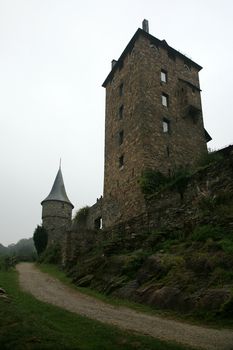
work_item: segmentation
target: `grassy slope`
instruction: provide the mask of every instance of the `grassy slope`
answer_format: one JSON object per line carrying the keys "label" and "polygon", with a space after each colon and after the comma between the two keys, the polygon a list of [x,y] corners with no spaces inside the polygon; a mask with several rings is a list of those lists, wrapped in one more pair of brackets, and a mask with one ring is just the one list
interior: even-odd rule
{"label": "grassy slope", "polygon": [[136,349],[176,350],[187,349],[186,347],[159,341],[149,337],[135,335],[131,333],[122,331],[114,327],[104,325],[99,322],[85,318],[51,305],[38,301],[30,295],[20,291],[18,284],[18,277],[16,271],[4,272],[0,271],[0,277],[1,285],[7,292],[12,302],[6,302],[0,299],[0,346],[1,350],[10,349],[18,350],[23,349],[83,349],[103,350]]}

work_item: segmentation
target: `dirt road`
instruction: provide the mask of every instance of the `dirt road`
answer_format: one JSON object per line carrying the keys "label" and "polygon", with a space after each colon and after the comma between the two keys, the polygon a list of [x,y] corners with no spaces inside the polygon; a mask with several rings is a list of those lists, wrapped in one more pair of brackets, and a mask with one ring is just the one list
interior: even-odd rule
{"label": "dirt road", "polygon": [[198,348],[210,350],[233,350],[233,330],[220,330],[201,327],[159,317],[136,312],[136,311],[123,307],[116,307],[105,303],[92,297],[85,295],[66,286],[56,279],[47,274],[41,272],[32,263],[21,263],[16,266],[19,272],[20,284],[22,289],[34,295],[39,300],[53,304],[65,309],[111,325],[115,325],[123,329],[134,331],[160,339],[164,340],[173,341]]}

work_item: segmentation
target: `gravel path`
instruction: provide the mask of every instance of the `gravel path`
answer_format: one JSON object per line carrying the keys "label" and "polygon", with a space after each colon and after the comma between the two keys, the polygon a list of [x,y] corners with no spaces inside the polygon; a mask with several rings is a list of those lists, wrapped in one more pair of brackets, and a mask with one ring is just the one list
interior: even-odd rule
{"label": "gravel path", "polygon": [[233,350],[233,330],[220,330],[202,327],[188,324],[155,316],[145,314],[123,307],[116,307],[105,303],[92,297],[83,294],[68,287],[49,275],[41,272],[32,263],[21,263],[16,266],[19,274],[21,288],[35,296],[39,300],[53,304],[65,309],[111,325],[115,325],[123,329],[134,331],[160,339],[170,341],[174,341],[200,349],[215,350]]}

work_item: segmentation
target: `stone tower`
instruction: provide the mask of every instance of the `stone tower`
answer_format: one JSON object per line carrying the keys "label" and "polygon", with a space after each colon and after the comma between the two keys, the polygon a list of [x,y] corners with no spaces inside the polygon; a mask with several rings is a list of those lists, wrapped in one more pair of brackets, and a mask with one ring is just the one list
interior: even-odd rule
{"label": "stone tower", "polygon": [[64,184],[62,173],[60,167],[57,174],[53,185],[51,191],[47,197],[41,202],[42,208],[42,221],[44,226],[48,233],[48,243],[50,244],[63,238],[64,234],[70,229],[71,223],[71,219],[73,206],[67,196]]}
{"label": "stone tower", "polygon": [[143,29],[138,29],[117,61],[112,60],[112,68],[103,84],[106,89],[105,144],[104,210],[103,215],[104,228],[134,217],[145,211],[145,205],[144,198],[139,187],[138,180],[144,170],[151,169],[161,172],[168,176],[183,168],[193,167],[207,150],[206,143],[210,138],[203,125],[199,78],[198,74],[202,67],[167,44],[166,40],[160,40],[149,34],[149,28],[148,21],[143,20]]}

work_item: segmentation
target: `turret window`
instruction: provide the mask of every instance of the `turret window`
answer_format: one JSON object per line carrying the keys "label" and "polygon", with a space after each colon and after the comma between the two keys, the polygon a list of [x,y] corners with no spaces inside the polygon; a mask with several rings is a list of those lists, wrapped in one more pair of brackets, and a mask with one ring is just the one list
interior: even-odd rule
{"label": "turret window", "polygon": [[119,156],[119,168],[123,168],[124,164],[124,156],[123,154],[120,158]]}
{"label": "turret window", "polygon": [[163,133],[169,133],[170,131],[170,121],[168,119],[164,118],[163,119],[162,125],[163,129]]}
{"label": "turret window", "polygon": [[124,132],[122,129],[118,134],[118,144],[121,145],[123,143],[124,139]]}
{"label": "turret window", "polygon": [[122,84],[124,83],[120,84],[119,89],[119,96],[122,96],[124,92],[124,84]]}
{"label": "turret window", "polygon": [[167,72],[165,70],[161,70],[161,76],[160,74],[161,82],[166,83],[167,83]]}
{"label": "turret window", "polygon": [[123,117],[124,107],[122,104],[119,109],[119,119],[122,119]]}
{"label": "turret window", "polygon": [[169,98],[167,94],[163,93],[162,93],[161,97],[162,105],[166,107],[168,107],[169,102]]}

